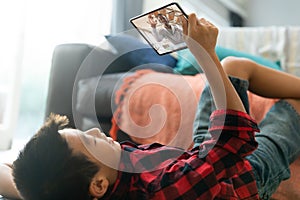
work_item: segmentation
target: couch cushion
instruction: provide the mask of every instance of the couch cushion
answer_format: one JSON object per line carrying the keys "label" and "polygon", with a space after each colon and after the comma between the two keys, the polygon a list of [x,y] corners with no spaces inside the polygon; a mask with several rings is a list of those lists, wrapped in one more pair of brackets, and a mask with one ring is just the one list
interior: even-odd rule
{"label": "couch cushion", "polygon": [[172,72],[172,70],[176,65],[177,60],[173,56],[169,55],[165,55],[161,56],[156,53],[149,45],[132,36],[126,35],[115,35],[111,36],[106,36],[108,41],[118,52],[118,56],[114,62],[110,65],[117,66],[124,68],[128,68],[128,70],[133,68],[142,69],[148,68],[156,70],[157,67],[162,68],[163,66],[166,72]]}
{"label": "couch cushion", "polygon": [[[175,72],[184,75],[192,75],[203,72],[202,71],[202,70],[195,58],[192,54],[189,49],[183,49],[185,50],[178,51],[178,63],[177,61],[176,66],[174,69]],[[253,55],[249,53],[228,48],[225,48],[221,46],[217,46],[216,49],[217,56],[218,56],[220,60],[224,59],[224,58],[229,56],[242,57],[250,59],[260,64],[274,69],[281,70],[280,64],[274,62],[260,56]]]}
{"label": "couch cushion", "polygon": [[76,102],[76,111],[80,113],[81,115],[92,118],[97,116],[103,121],[110,121],[112,116],[113,110],[115,106],[114,101],[114,91],[118,89],[120,84],[122,84],[122,79],[132,73],[115,73],[113,74],[106,74],[101,76],[97,76],[85,79],[80,80],[78,83],[78,88]]}

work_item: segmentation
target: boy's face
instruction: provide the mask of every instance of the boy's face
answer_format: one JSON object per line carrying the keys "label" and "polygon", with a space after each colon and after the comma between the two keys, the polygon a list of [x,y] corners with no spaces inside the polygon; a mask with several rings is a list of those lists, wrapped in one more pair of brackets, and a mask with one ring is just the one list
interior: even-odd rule
{"label": "boy's face", "polygon": [[167,19],[162,16],[159,16],[158,18],[161,24],[162,22],[165,26],[166,23],[167,25],[168,23]]}
{"label": "boy's face", "polygon": [[73,149],[74,153],[82,153],[88,157],[91,160],[95,162],[101,166],[105,165],[109,167],[114,169],[118,169],[121,153],[121,145],[117,142],[112,140],[112,138],[108,137],[97,128],[93,128],[85,132],[75,129],[64,129],[59,131],[61,135],[65,138],[69,146]]}

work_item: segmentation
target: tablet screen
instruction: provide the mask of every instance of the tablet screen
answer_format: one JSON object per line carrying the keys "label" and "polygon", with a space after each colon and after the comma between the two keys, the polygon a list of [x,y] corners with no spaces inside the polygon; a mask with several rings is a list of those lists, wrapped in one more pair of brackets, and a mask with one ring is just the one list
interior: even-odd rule
{"label": "tablet screen", "polygon": [[172,3],[152,11],[136,17],[129,20],[138,31],[145,39],[150,45],[159,55],[163,55],[186,48],[187,48],[186,44],[183,39],[182,22],[182,16],[186,18],[188,17],[183,11],[181,7],[176,3]]}

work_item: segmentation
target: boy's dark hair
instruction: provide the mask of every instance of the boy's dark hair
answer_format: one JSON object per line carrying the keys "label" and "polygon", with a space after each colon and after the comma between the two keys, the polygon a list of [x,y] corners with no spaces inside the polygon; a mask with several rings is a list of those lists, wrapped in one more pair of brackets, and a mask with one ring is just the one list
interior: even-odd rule
{"label": "boy's dark hair", "polygon": [[89,192],[89,186],[92,179],[99,169],[99,167],[88,159],[83,155],[77,155],[73,154],[65,139],[58,133],[58,130],[64,128],[68,123],[68,119],[63,116],[51,114],[41,129],[31,139],[20,153],[17,159],[13,164],[13,172],[14,180],[19,191],[24,199],[29,200],[82,200],[91,199]]}

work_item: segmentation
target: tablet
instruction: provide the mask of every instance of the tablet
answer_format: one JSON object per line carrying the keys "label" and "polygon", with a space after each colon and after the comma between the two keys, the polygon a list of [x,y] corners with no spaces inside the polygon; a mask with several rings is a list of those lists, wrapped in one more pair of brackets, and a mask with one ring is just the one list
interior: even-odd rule
{"label": "tablet", "polygon": [[156,52],[160,55],[168,54],[172,52],[187,48],[187,46],[183,39],[182,18],[183,17],[187,20],[187,16],[180,6],[175,2],[164,6],[141,15],[135,17],[129,20],[132,24]]}

